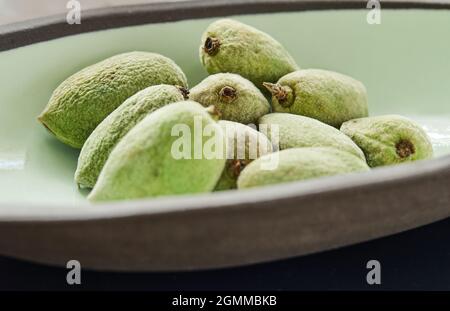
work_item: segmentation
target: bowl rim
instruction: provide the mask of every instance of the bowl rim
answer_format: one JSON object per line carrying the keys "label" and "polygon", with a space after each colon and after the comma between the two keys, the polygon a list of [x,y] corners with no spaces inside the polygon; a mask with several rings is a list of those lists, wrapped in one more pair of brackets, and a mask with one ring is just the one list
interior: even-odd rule
{"label": "bowl rim", "polygon": [[406,163],[394,166],[374,168],[370,171],[325,177],[310,180],[287,183],[242,190],[231,190],[219,192],[161,197],[157,198],[92,204],[88,202],[81,204],[55,203],[39,203],[35,204],[23,203],[12,204],[4,203],[0,205],[0,223],[29,222],[65,222],[123,218],[139,216],[157,216],[195,211],[202,211],[225,208],[229,211],[244,208],[258,208],[258,204],[272,202],[278,206],[287,200],[297,200],[345,192],[349,194],[365,192],[379,188],[388,188],[441,176],[449,176],[450,170],[450,154],[429,160]]}
{"label": "bowl rim", "polygon": [[[335,176],[239,191],[234,190],[214,193],[165,197],[130,201],[104,203],[92,205],[87,202],[80,204],[56,203],[0,203],[0,223],[29,222],[61,222],[84,221],[141,216],[150,216],[174,213],[185,213],[189,211],[222,208],[255,208],[259,204],[266,202],[279,202],[346,191],[362,191],[379,187],[392,186],[450,172],[450,154],[433,159],[389,167],[376,168],[368,172]],[[83,23],[74,27],[67,24],[64,14],[57,15],[0,26],[0,52],[72,35],[114,28],[164,22],[235,15],[299,11],[356,9],[366,9],[367,1],[291,0],[264,0],[256,2],[251,0],[195,0],[191,1],[153,3],[87,10],[83,11]],[[384,0],[381,8],[394,9],[450,9],[450,2],[405,1]]]}
{"label": "bowl rim", "polygon": [[[195,0],[183,1],[164,1],[153,3],[117,6],[102,8],[83,10],[83,22],[78,25],[68,25],[65,13],[38,18],[4,25],[0,25],[0,52],[67,36],[109,29],[155,23],[172,22],[184,20],[227,16],[236,15],[308,11],[327,10],[365,9],[371,8],[369,0],[340,0],[334,1],[324,0]],[[450,10],[450,1],[442,0],[383,0],[381,9],[427,9]]]}

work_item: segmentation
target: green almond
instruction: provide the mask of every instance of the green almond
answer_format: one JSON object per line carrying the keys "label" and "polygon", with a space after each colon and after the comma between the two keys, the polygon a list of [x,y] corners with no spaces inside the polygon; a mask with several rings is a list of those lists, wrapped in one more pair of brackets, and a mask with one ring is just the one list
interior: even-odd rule
{"label": "green almond", "polygon": [[200,54],[200,58],[203,65],[210,74],[223,73],[229,72],[238,74],[251,81],[259,88],[263,89],[262,82],[275,82],[284,75],[299,69],[293,58],[279,42],[269,35],[253,27],[231,19],[221,19],[208,26],[201,39]]}
{"label": "green almond", "polygon": [[[298,148],[288,149],[263,156],[249,164],[241,173],[238,180],[238,188],[242,189],[284,183],[311,179],[316,178],[341,174],[347,174],[355,172],[369,171],[369,168],[365,161],[349,153],[332,148],[315,147],[309,148]],[[277,164],[271,169],[263,166],[272,161]]]}
{"label": "green almond", "polygon": [[383,166],[433,158],[433,148],[428,136],[422,127],[410,119],[396,115],[381,116],[351,120],[342,125],[341,131],[350,137],[363,151],[366,157],[368,164],[372,167]]}
{"label": "green almond", "polygon": [[183,101],[187,91],[179,87],[168,85],[152,86],[137,93],[128,99],[101,122],[88,138],[82,148],[79,156],[77,169],[75,175],[75,180],[79,186],[91,188],[94,186],[101,171],[112,150],[123,137],[138,123],[146,116],[159,108],[171,103]]}
{"label": "green almond", "polygon": [[283,76],[276,84],[270,83],[264,83],[265,87],[272,93],[272,107],[274,112],[282,112],[295,114],[313,118],[337,128],[338,128],[345,122],[349,120],[368,116],[368,102],[366,88],[362,83],[348,76],[338,73],[330,71],[315,69],[309,69],[307,70],[300,70]]}
{"label": "green almond", "polygon": [[112,151],[102,170],[95,186],[88,198],[95,202],[146,198],[169,195],[192,194],[212,191],[224,169],[226,158],[223,152],[225,148],[225,138],[221,129],[211,111],[192,101],[185,101],[167,105],[148,115],[132,129],[128,132]]}
{"label": "green almond", "polygon": [[358,157],[363,160],[365,160],[362,150],[347,136],[335,128],[312,118],[286,113],[273,113],[263,116],[259,121],[259,129],[271,140],[274,145],[278,145],[280,150],[302,147],[329,147],[348,152]]}
{"label": "green almond", "polygon": [[220,114],[222,119],[247,124],[255,124],[262,115],[269,113],[270,109],[270,104],[258,88],[257,88],[248,80],[236,74],[225,73],[221,73],[209,76],[190,90],[190,99],[198,102],[207,107],[213,104]]}

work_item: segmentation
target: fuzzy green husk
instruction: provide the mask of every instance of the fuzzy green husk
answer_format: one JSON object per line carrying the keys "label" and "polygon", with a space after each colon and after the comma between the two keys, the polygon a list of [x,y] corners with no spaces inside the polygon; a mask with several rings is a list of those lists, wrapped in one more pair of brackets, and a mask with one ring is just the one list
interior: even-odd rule
{"label": "fuzzy green husk", "polygon": [[[202,132],[207,127],[213,129],[223,150],[225,146],[225,138],[221,128],[204,107],[197,103],[190,101],[186,101],[167,105],[150,114],[134,127],[114,148],[104,166],[93,190],[89,196],[89,200],[96,202],[118,200],[135,199],[168,195],[201,193],[212,191],[223,171],[226,160],[225,154],[209,159],[203,156],[199,159],[195,159],[195,148],[204,148],[211,137]],[[189,139],[191,146],[189,153],[191,159],[185,158],[177,159],[174,154],[174,143],[183,137],[173,132],[177,126],[186,128],[190,134]],[[203,130],[200,134],[201,141],[195,142],[196,130]],[[195,120],[201,120],[201,129],[195,127]]]}
{"label": "fuzzy green husk", "polygon": [[[279,149],[282,150],[291,148],[306,147],[331,147],[351,153],[365,161],[364,154],[356,144],[351,139],[335,128],[314,119],[302,116],[285,113],[271,113],[260,118],[259,123],[260,131],[263,131],[272,142],[276,145],[278,139]],[[278,127],[279,132],[277,138],[274,125]]]}
{"label": "fuzzy green husk", "polygon": [[275,82],[284,75],[299,69],[298,65],[281,44],[269,35],[255,28],[237,21],[229,19],[221,19],[209,25],[202,37],[200,49],[200,58],[203,65],[210,74],[221,73],[236,73],[253,82],[258,88],[263,89],[262,82]]}
{"label": "fuzzy green husk", "polygon": [[113,111],[128,98],[137,92],[153,85],[163,84],[178,85],[187,88],[187,81],[183,72],[172,60],[159,54],[143,52],[132,52],[114,56],[84,69],[73,75],[60,84],[53,93],[45,109],[37,119],[61,141],[75,148],[81,148],[94,129]]}
{"label": "fuzzy green husk", "polygon": [[424,130],[416,123],[404,117],[396,115],[381,116],[351,120],[342,125],[341,131],[350,137],[363,151],[366,157],[369,166],[373,167],[389,165],[419,160],[428,159],[433,156],[433,148],[428,136]]}
{"label": "fuzzy green husk", "polygon": [[227,162],[223,172],[216,186],[215,191],[234,189],[237,188],[237,179],[241,171],[252,161],[260,157],[261,156],[272,152],[272,145],[265,135],[248,126],[239,123],[228,121],[219,121],[219,124],[222,128],[225,134],[227,141]]}
{"label": "fuzzy green husk", "polygon": [[190,90],[190,99],[198,102],[207,107],[211,105],[215,106],[221,115],[221,119],[237,122],[245,124],[256,123],[259,117],[270,112],[270,104],[261,92],[251,82],[236,74],[222,73],[209,76]]}
{"label": "fuzzy green husk", "polygon": [[159,108],[168,104],[185,100],[183,93],[178,87],[169,85],[152,86],[137,93],[128,99],[101,122],[88,138],[82,148],[79,156],[77,169],[75,175],[75,180],[79,186],[93,188],[101,171],[112,150],[123,137],[140,121],[146,116]]}
{"label": "fuzzy green husk", "polygon": [[296,114],[313,118],[337,128],[344,122],[349,120],[368,116],[368,102],[366,90],[362,83],[350,77],[334,72],[316,69],[310,69],[297,71],[283,76],[276,84],[265,83],[265,85],[272,93],[272,107],[274,112],[282,112]]}
{"label": "fuzzy green husk", "polygon": [[[370,170],[366,162],[355,156],[349,153],[332,148],[313,147],[311,148],[298,148],[288,149],[263,156],[249,164],[241,173],[238,180],[238,188],[241,189],[304,180],[321,177]],[[278,166],[272,170],[264,170],[262,164],[263,162],[274,156],[279,158]]]}

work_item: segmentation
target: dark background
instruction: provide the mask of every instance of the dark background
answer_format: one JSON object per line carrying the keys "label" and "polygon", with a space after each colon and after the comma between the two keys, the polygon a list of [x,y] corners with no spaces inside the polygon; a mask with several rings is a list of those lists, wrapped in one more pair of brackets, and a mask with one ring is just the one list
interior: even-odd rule
{"label": "dark background", "polygon": [[[183,273],[107,273],[82,270],[81,276],[82,284],[70,286],[66,284],[66,275],[69,269],[44,266],[0,257],[0,290],[129,290],[152,291],[170,290],[175,291],[200,290],[352,290],[450,290],[450,218],[430,225],[392,236],[332,251],[274,262],[230,269],[225,269]],[[367,285],[366,280],[367,269],[366,263],[374,258],[381,263],[381,285]]]}

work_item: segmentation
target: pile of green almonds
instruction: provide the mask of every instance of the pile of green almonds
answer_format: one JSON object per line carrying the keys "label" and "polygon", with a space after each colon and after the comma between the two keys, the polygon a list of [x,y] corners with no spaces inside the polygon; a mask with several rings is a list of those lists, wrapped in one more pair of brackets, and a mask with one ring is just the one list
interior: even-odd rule
{"label": "pile of green almonds", "polygon": [[[395,115],[368,117],[367,91],[362,83],[345,75],[320,69],[301,69],[282,45],[269,35],[245,24],[229,19],[221,19],[211,24],[202,35],[200,50],[200,61],[210,75],[189,91],[186,76],[173,61],[159,54],[144,52],[134,52],[117,55],[84,69],[65,80],[54,92],[47,106],[37,119],[62,142],[75,148],[81,148],[75,180],[80,187],[93,188],[88,198],[92,201],[108,201],[247,188],[369,170],[370,168],[430,158],[434,152],[429,139],[422,128],[407,118]],[[206,138],[214,131],[218,157],[195,157],[195,150],[178,150],[188,157],[174,157],[180,139],[173,130],[199,131],[196,121],[201,120],[200,141],[192,140],[194,147],[207,148]],[[263,165],[277,159],[276,165],[269,169]],[[256,152],[252,150],[250,142],[256,142]]]}

